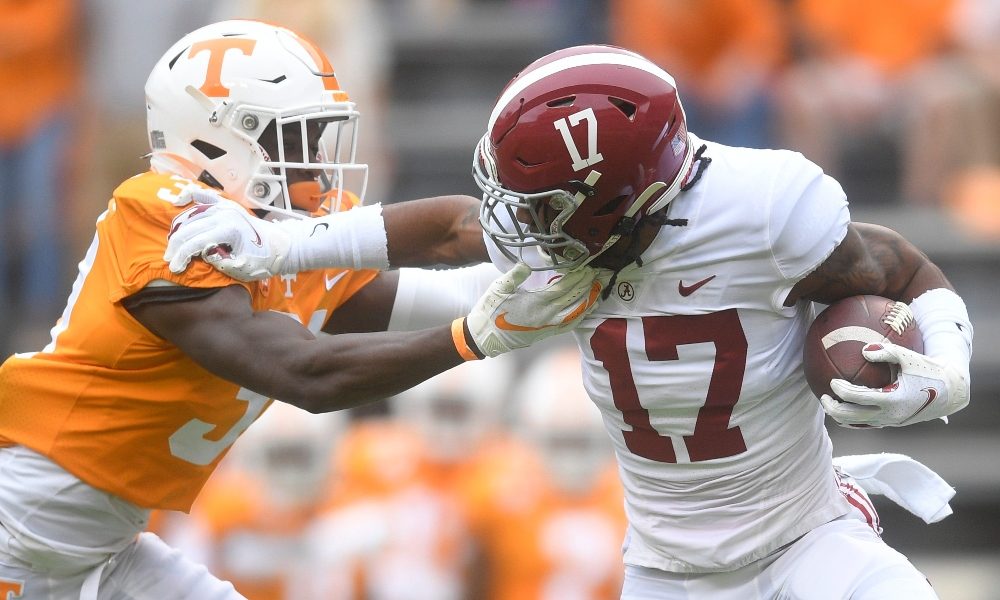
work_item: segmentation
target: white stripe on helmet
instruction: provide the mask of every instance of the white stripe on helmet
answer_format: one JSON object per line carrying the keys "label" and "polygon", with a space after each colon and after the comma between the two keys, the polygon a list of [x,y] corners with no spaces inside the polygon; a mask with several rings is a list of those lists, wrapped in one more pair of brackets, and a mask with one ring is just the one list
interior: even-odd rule
{"label": "white stripe on helmet", "polygon": [[637,55],[606,52],[589,53],[565,57],[544,65],[516,80],[501,96],[497,102],[490,116],[487,131],[492,131],[501,111],[527,87],[549,76],[575,67],[602,64],[618,65],[636,68],[661,78],[676,89],[675,79],[668,73],[653,63]]}

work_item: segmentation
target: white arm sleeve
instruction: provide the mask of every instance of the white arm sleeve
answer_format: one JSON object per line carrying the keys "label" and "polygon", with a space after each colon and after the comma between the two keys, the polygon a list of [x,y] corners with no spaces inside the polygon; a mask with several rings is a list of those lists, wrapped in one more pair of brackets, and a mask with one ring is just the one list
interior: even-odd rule
{"label": "white arm sleeve", "polygon": [[914,299],[910,304],[917,325],[921,332],[924,344],[924,354],[956,367],[968,382],[970,377],[969,365],[971,360],[973,335],[973,328],[964,301],[954,292],[945,288],[939,288],[927,291]]}
{"label": "white arm sleeve", "polygon": [[389,267],[387,252],[387,239],[380,203],[316,218],[299,220],[291,219],[278,222],[280,226],[286,228],[293,238],[288,258],[280,271],[284,273],[295,273],[300,271],[334,267],[358,269],[371,268],[383,270]]}
{"label": "white arm sleeve", "polygon": [[399,270],[399,280],[388,328],[390,331],[415,330],[446,324],[459,317],[466,316],[494,280],[502,274],[490,262],[474,266],[456,269],[436,270],[405,268]]}

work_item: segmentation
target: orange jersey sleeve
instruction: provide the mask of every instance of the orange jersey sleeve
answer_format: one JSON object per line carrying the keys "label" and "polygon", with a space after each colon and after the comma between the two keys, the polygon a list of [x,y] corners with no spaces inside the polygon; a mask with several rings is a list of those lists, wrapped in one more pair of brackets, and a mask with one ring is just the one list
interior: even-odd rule
{"label": "orange jersey sleeve", "polygon": [[98,220],[97,233],[83,261],[64,312],[53,331],[53,340],[41,352],[13,355],[0,368],[0,443],[25,445],[45,455],[89,484],[144,507],[188,511],[195,497],[233,442],[266,408],[271,400],[207,372],[173,345],[148,331],[123,308],[120,301],[158,278],[191,287],[242,285],[250,292],[255,308],[287,312],[316,332],[333,309],[375,276],[373,272],[336,272],[320,271],[244,285],[195,260],[183,274],[172,274],[162,259],[172,219],[185,208],[177,203],[176,193],[190,182],[174,176],[148,173],[130,179],[116,190],[107,210]]}

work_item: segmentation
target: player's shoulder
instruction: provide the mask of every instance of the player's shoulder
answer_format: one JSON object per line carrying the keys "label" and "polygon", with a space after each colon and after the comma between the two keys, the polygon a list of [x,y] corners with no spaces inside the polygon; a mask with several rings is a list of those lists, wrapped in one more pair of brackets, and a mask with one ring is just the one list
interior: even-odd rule
{"label": "player's shoulder", "polygon": [[[733,147],[710,143],[705,154],[712,161],[706,169],[705,178],[711,182],[708,202],[721,203],[726,212],[740,219],[761,217],[784,224],[789,213],[800,207],[819,203],[837,207],[846,204],[846,196],[840,184],[824,172],[821,167],[797,151],[781,149],[761,149]],[[740,198],[739,202],[733,202],[733,198]]]}
{"label": "player's shoulder", "polygon": [[192,203],[190,194],[184,192],[194,188],[206,188],[203,184],[175,174],[147,171],[125,180],[113,191],[108,218],[121,218],[135,225],[140,221],[150,221],[162,226],[169,226],[174,217]]}
{"label": "player's shoulder", "polygon": [[192,202],[190,195],[184,192],[193,188],[205,188],[206,186],[187,178],[175,174],[147,171],[125,180],[113,191],[113,200],[117,205],[154,212],[179,212]]}
{"label": "player's shoulder", "polygon": [[147,171],[124,180],[113,192],[113,196],[120,201],[125,201],[175,204],[180,201],[180,193],[187,185],[197,185],[189,179],[174,174],[151,171]]}
{"label": "player's shoulder", "polygon": [[709,174],[723,175],[727,179],[736,178],[740,180],[746,179],[763,183],[777,179],[792,180],[799,178],[812,178],[822,174],[822,169],[798,151],[782,149],[734,147],[712,142],[705,142],[707,147],[705,155],[712,160],[711,167],[707,170]]}

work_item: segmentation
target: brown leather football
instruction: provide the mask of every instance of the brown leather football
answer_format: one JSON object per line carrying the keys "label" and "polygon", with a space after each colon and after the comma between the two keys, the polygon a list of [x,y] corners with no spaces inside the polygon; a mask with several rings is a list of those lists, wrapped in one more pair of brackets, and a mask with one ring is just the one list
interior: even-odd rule
{"label": "brown leather football", "polygon": [[863,358],[862,349],[869,344],[887,341],[923,353],[923,340],[907,305],[883,297],[871,295],[858,295],[841,300],[829,306],[819,314],[808,330],[803,351],[804,369],[808,384],[817,397],[825,393],[835,397],[829,386],[831,379],[838,378],[866,387],[881,388],[891,384],[896,379],[896,366],[888,363],[870,363]]}

